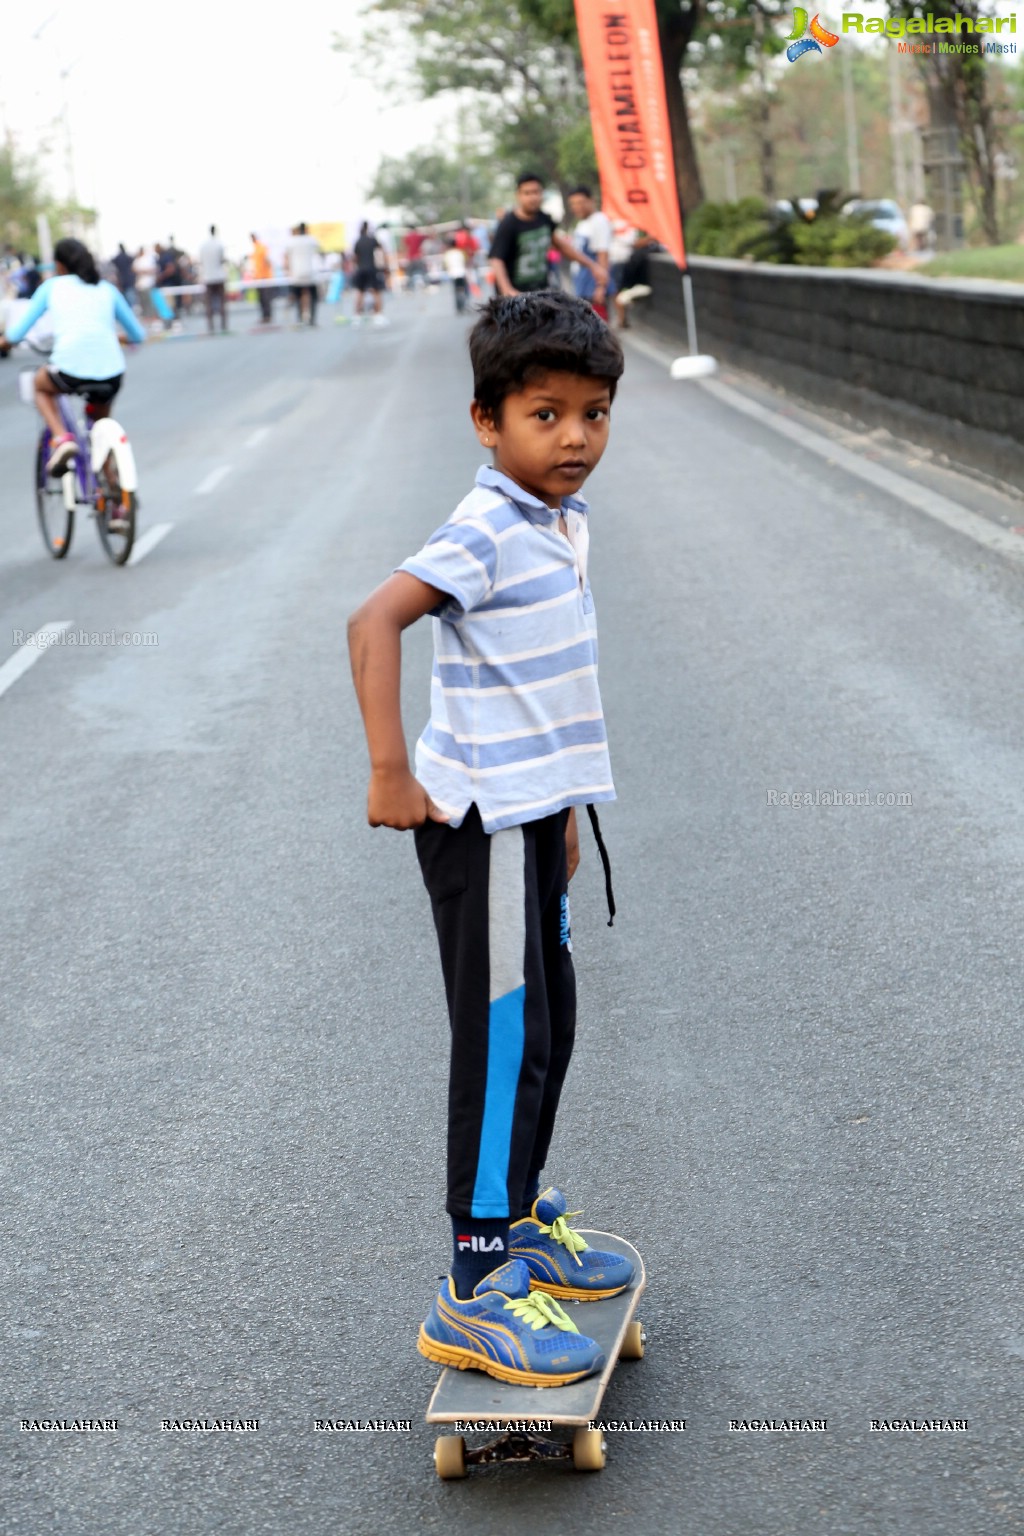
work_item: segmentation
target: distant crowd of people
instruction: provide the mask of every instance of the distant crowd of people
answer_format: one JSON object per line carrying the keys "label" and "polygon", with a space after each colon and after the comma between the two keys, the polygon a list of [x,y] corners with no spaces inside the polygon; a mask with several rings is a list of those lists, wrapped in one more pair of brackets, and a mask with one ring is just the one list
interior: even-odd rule
{"label": "distant crowd of people", "polygon": [[[304,221],[273,241],[252,232],[246,251],[230,255],[214,224],[192,254],[179,247],[174,237],[130,250],[122,241],[109,259],[97,263],[101,276],[115,285],[133,311],[152,329],[181,330],[185,316],[204,310],[208,329],[228,330],[231,292],[252,292],[259,306],[259,325],[271,325],[277,302],[290,303],[297,323],[315,327],[319,300],[332,289],[350,288],[354,295],[352,321],[387,325],[383,297],[390,287],[412,290],[444,282],[450,285],[456,315],[464,313],[471,298],[492,291],[503,294],[563,285],[563,263],[569,263],[570,285],[604,317],[628,326],[628,303],[646,289],[648,255],[654,244],[642,231],[610,218],[599,209],[589,186],[577,186],[568,196],[573,231],[567,236],[541,206],[544,188],[540,177],[527,171],[518,180],[514,207],[498,209],[492,220],[470,219],[412,227],[374,226],[364,220],[350,249],[325,252]],[[30,299],[43,279],[38,258],[6,248],[0,255],[0,291],[13,298]]]}

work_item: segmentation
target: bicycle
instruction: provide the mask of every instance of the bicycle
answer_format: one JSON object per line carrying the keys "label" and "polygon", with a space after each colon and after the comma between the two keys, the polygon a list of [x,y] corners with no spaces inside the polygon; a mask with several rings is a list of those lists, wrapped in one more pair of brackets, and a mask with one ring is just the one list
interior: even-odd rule
{"label": "bicycle", "polygon": [[[121,567],[129,560],[135,537],[138,481],[134,455],[126,433],[113,417],[94,418],[92,407],[83,401],[76,409],[74,396],[58,395],[56,401],[65,431],[76,440],[76,450],[59,477],[47,475],[46,467],[51,451],[51,433],[44,425],[37,444],[34,471],[34,484],[38,519],[46,549],[54,559],[65,559],[71,546],[76,511],[88,512],[94,517],[101,544],[112,563]],[[22,401],[34,405],[34,370],[23,370],[18,378]],[[44,357],[49,355],[47,350],[31,342],[23,343]]]}

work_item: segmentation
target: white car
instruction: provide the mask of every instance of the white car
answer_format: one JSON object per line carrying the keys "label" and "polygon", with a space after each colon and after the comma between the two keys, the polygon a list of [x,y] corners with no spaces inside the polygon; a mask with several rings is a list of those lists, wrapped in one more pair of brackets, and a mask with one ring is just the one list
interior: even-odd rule
{"label": "white car", "polygon": [[910,251],[910,233],[907,221],[896,202],[889,199],[867,200],[854,199],[845,204],[841,211],[844,216],[856,214],[866,218],[870,224],[894,237],[901,251]]}

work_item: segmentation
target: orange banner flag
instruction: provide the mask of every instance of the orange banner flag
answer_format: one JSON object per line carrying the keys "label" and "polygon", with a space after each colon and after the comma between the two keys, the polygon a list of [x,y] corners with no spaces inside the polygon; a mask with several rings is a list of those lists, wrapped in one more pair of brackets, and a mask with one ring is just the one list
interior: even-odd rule
{"label": "orange banner flag", "polygon": [[681,269],[686,265],[681,216],[665,92],[662,60],[654,0],[574,0],[605,213],[641,229],[664,245]]}

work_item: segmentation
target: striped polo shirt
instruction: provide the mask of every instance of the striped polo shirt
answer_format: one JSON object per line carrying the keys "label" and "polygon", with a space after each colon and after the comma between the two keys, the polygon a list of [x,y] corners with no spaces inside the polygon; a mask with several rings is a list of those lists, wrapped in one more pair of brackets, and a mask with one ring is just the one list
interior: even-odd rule
{"label": "striped polo shirt", "polygon": [[573,805],[615,799],[597,673],[596,615],[587,577],[588,526],[586,501],[576,496],[561,502],[569,537],[558,531],[559,513],[496,470],[482,466],[474,489],[420,551],[398,567],[449,595],[433,613],[434,654],[430,721],[416,745],[415,775],[456,827],[475,801],[486,833],[536,820]]}

